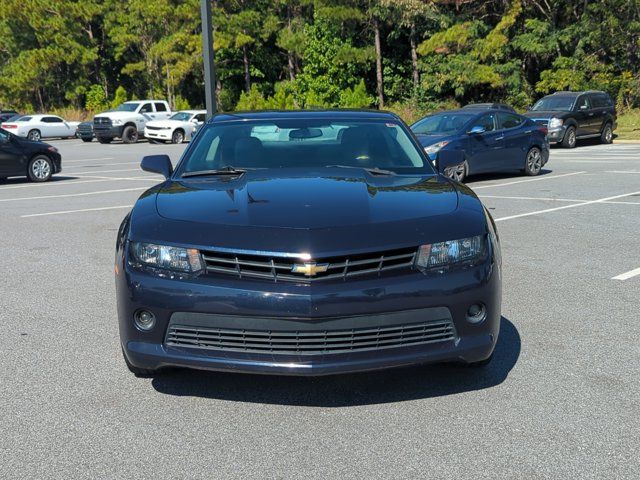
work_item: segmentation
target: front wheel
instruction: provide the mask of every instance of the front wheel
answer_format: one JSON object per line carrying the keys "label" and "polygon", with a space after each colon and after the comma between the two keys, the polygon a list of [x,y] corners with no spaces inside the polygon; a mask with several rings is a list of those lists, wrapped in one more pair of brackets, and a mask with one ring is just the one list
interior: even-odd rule
{"label": "front wheel", "polygon": [[540,149],[536,147],[532,147],[529,151],[526,156],[525,167],[524,171],[526,175],[531,176],[535,176],[539,174],[542,168],[543,163],[542,160],[542,154]]}
{"label": "front wheel", "polygon": [[184,133],[182,130],[178,129],[179,130],[174,131],[172,136],[171,143],[176,144],[181,144],[184,140]]}
{"label": "front wheel", "polygon": [[458,182],[462,183],[468,175],[468,165],[466,161],[462,163],[445,169],[444,175]]}
{"label": "front wheel", "polygon": [[123,130],[122,139],[125,144],[129,144],[136,143],[138,140],[138,132],[136,127],[132,126],[128,126]]}
{"label": "front wheel", "polygon": [[27,174],[30,181],[37,182],[44,182],[49,181],[51,177],[53,172],[53,166],[50,159],[43,155],[38,155],[32,159],[29,163],[28,170]]}
{"label": "front wheel", "polygon": [[571,126],[566,130],[564,137],[562,141],[562,146],[566,148],[574,148],[576,145],[576,131],[575,127]]}
{"label": "front wheel", "polygon": [[611,123],[607,123],[604,127],[602,131],[600,141],[604,144],[611,144],[613,140],[613,129]]}
{"label": "front wheel", "polygon": [[41,134],[39,130],[34,129],[34,130],[29,131],[27,136],[28,140],[33,141],[40,141],[41,139]]}

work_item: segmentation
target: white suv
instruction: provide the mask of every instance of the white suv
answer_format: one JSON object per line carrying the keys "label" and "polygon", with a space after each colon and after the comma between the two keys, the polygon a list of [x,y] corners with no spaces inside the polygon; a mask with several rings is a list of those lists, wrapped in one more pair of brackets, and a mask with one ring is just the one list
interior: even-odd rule
{"label": "white suv", "polygon": [[159,120],[168,118],[171,114],[167,101],[153,100],[126,101],[115,109],[99,114],[94,117],[93,126],[95,135],[100,143],[109,143],[116,138],[121,138],[124,143],[135,143],[143,135],[146,123],[152,120]]}

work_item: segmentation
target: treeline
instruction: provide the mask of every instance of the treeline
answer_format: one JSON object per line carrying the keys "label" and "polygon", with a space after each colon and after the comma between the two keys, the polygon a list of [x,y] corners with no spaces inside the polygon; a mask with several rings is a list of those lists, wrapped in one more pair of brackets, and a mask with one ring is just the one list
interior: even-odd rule
{"label": "treeline", "polygon": [[[522,108],[542,95],[556,90],[593,88],[609,91],[621,109],[640,106],[640,0],[623,0],[213,0],[218,105],[221,110],[328,106],[335,107],[378,107],[425,110],[472,101],[503,101]],[[99,110],[125,98],[166,97],[177,109],[204,104],[199,0],[2,0],[0,11],[0,105],[29,111],[65,107]]]}

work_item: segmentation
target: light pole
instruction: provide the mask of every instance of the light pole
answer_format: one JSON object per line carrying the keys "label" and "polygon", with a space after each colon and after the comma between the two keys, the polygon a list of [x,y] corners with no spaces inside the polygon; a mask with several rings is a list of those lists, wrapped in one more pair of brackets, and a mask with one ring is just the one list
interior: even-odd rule
{"label": "light pole", "polygon": [[207,114],[208,119],[216,112],[215,79],[214,51],[213,46],[212,14],[211,11],[211,0],[201,0],[201,16],[202,32],[203,52],[205,98]]}

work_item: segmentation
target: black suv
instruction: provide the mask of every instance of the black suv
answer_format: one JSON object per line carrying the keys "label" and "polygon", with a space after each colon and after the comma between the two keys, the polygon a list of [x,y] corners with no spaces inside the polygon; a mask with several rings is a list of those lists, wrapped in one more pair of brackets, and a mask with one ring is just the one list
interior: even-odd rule
{"label": "black suv", "polygon": [[574,148],[578,139],[599,137],[602,143],[611,143],[613,139],[613,131],[616,127],[617,116],[613,101],[607,93],[600,91],[588,91],[584,92],[559,92],[543,97],[524,115],[548,128],[548,138],[551,143],[561,143],[563,147]]}

